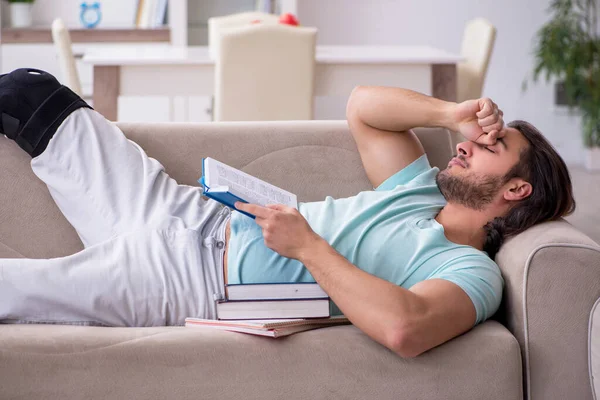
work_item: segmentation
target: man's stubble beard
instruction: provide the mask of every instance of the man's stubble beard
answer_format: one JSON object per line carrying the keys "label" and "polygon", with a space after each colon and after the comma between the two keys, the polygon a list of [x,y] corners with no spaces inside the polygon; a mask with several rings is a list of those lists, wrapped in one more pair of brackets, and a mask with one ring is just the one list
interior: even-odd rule
{"label": "man's stubble beard", "polygon": [[448,203],[455,203],[479,211],[483,210],[485,206],[491,203],[500,189],[505,183],[505,179],[503,176],[483,175],[472,174],[468,176],[457,176],[451,175],[448,168],[436,174],[436,182],[442,194]]}

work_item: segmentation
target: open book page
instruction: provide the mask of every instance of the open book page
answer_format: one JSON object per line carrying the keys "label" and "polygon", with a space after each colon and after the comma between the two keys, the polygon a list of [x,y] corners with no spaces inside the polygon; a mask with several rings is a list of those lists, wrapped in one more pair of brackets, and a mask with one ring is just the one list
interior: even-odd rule
{"label": "open book page", "polygon": [[219,320],[205,319],[189,317],[185,319],[186,326],[193,326],[202,325],[232,327],[237,327],[260,330],[267,330],[277,328],[305,325],[318,325],[327,326],[345,324],[349,324],[350,322],[345,316],[334,316],[327,318],[295,319],[280,319],[258,320]]}
{"label": "open book page", "polygon": [[227,191],[226,187],[230,193],[251,203],[263,206],[270,204],[283,204],[297,209],[297,195],[277,187],[232,167],[211,158],[206,158],[204,165],[206,169],[204,172],[206,185],[209,187],[209,192]]}
{"label": "open book page", "polygon": [[276,338],[290,335],[295,333],[327,327],[326,325],[318,324],[289,326],[264,330],[260,329],[233,326],[233,327],[228,326],[210,325],[198,325],[186,323],[186,327],[204,328],[222,330],[270,337]]}
{"label": "open book page", "polygon": [[291,319],[269,320],[240,320],[222,321],[187,317],[185,320],[185,327],[216,329],[253,334],[256,335],[276,337],[286,336],[298,332],[331,326],[350,324],[350,321],[345,316],[335,316],[335,317],[316,319]]}

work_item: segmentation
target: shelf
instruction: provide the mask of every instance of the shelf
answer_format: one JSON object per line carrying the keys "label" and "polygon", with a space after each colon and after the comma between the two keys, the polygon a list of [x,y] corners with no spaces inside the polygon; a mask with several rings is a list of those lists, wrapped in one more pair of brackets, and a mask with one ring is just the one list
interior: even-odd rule
{"label": "shelf", "polygon": [[[163,28],[141,29],[130,28],[116,29],[69,29],[71,39],[73,43],[114,42],[170,42],[171,31],[167,26]],[[52,36],[50,28],[1,28],[1,44],[34,43],[52,43]]]}

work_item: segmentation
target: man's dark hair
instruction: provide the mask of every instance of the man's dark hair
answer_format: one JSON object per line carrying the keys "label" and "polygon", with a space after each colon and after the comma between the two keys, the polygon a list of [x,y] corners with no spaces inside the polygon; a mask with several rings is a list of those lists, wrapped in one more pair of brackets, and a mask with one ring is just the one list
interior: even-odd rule
{"label": "man's dark hair", "polygon": [[553,147],[537,129],[528,122],[517,120],[506,125],[517,130],[525,137],[529,144],[521,153],[519,162],[505,175],[505,182],[516,177],[522,178],[532,185],[532,194],[512,207],[506,216],[493,219],[484,228],[487,234],[483,250],[487,252],[490,257],[494,259],[505,238],[519,234],[537,223],[553,220],[571,214],[575,209],[575,204],[570,176],[565,163]]}

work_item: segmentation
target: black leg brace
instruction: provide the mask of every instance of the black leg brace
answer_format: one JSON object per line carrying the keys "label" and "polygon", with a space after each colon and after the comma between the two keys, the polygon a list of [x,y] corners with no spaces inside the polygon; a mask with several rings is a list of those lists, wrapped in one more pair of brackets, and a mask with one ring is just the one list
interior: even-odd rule
{"label": "black leg brace", "polygon": [[0,76],[0,132],[16,142],[19,146],[33,157],[37,156],[45,150],[50,140],[63,121],[75,110],[84,107],[91,108],[86,102],[68,88],[60,84],[55,77],[48,73],[40,70],[27,68],[25,69],[18,69],[8,74]]}

